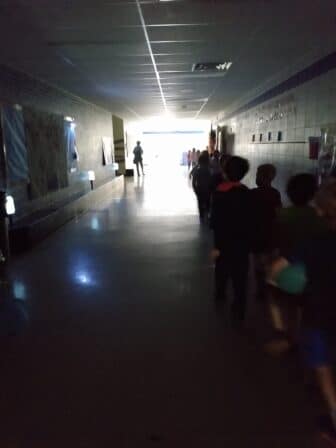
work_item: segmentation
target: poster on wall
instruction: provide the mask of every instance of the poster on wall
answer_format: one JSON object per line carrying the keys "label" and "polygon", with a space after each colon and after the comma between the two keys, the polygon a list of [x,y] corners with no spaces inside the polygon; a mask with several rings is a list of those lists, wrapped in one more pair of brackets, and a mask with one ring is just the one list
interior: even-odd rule
{"label": "poster on wall", "polygon": [[64,131],[65,143],[67,159],[68,170],[71,174],[78,170],[78,165],[79,159],[76,142],[76,126],[74,122],[64,121]]}
{"label": "poster on wall", "polygon": [[7,105],[2,107],[3,127],[4,141],[6,149],[7,163],[7,175],[9,184],[13,185],[22,182],[28,182],[29,176],[27,153],[23,116],[22,109],[18,106],[11,106]]}
{"label": "poster on wall", "polygon": [[49,113],[31,108],[24,108],[23,111],[28,157],[28,161],[30,176],[30,192],[31,198],[37,198],[46,195],[51,192],[68,186],[68,177],[66,152],[64,142],[64,120],[63,116]]}
{"label": "poster on wall", "polygon": [[103,164],[106,165],[110,165],[113,163],[112,146],[112,138],[110,137],[102,137],[103,157]]}

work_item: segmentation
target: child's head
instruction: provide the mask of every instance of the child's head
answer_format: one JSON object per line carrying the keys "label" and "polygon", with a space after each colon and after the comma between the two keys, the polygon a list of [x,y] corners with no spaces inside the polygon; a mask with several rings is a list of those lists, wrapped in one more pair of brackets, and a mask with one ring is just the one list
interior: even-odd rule
{"label": "child's head", "polygon": [[318,210],[321,215],[325,218],[332,229],[336,230],[336,179],[331,179],[323,185],[317,193],[315,197],[315,203]]}
{"label": "child's head", "polygon": [[228,179],[229,180],[235,182],[240,181],[247,173],[249,169],[249,164],[248,160],[245,159],[237,156],[231,156],[227,161],[225,165],[225,172]]}
{"label": "child's head", "polygon": [[288,182],[286,191],[288,196],[290,200],[294,205],[298,207],[302,207],[308,205],[312,200],[316,192],[317,188],[317,183],[314,175],[307,173],[302,173],[294,176],[290,178]]}
{"label": "child's head", "polygon": [[263,164],[258,167],[256,177],[256,184],[259,188],[260,187],[270,186],[276,176],[276,169],[274,165],[270,164]]}

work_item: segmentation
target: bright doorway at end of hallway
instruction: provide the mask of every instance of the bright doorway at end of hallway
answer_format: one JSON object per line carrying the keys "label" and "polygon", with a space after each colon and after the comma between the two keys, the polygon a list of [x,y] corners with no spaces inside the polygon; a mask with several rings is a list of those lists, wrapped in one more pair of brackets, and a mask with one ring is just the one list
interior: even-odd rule
{"label": "bright doorway at end of hallway", "polygon": [[201,150],[205,150],[208,143],[209,132],[211,124],[206,120],[176,120],[154,119],[151,120],[133,123],[127,127],[127,168],[133,168],[133,150],[137,141],[141,141],[141,145],[144,151],[144,164],[147,172],[158,172],[166,171],[173,172],[186,162],[186,153],[193,148]]}

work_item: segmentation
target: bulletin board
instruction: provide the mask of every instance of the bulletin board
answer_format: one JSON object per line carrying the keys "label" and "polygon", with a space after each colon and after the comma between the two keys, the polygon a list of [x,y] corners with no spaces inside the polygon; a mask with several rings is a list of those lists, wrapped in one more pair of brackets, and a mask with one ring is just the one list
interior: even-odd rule
{"label": "bulletin board", "polygon": [[67,168],[70,173],[76,172],[78,169],[79,155],[78,155],[76,139],[76,128],[73,122],[64,121],[64,130],[65,146],[67,161]]}
{"label": "bulletin board", "polygon": [[30,179],[30,193],[32,198],[37,198],[45,195],[51,192],[68,186],[67,159],[66,150],[64,142],[64,116],[49,113],[31,108],[26,107],[23,110],[24,123],[26,138]]}

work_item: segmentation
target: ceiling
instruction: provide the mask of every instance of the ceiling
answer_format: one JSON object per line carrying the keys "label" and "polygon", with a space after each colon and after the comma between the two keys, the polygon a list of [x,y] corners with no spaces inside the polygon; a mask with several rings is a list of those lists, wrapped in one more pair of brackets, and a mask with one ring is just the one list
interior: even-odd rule
{"label": "ceiling", "polygon": [[[269,0],[132,0],[0,0],[0,36],[2,44],[0,50],[0,62],[24,71],[72,92],[128,119],[162,114],[166,110],[179,118],[209,118],[240,103],[258,89],[327,54],[336,49],[336,0],[322,0],[315,2],[292,0],[273,1]],[[225,77],[196,76],[192,71],[193,64],[200,62],[233,62]]]}

